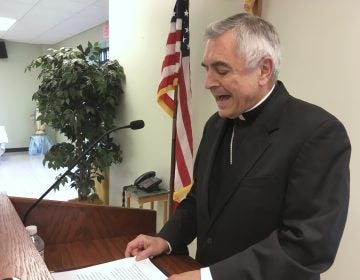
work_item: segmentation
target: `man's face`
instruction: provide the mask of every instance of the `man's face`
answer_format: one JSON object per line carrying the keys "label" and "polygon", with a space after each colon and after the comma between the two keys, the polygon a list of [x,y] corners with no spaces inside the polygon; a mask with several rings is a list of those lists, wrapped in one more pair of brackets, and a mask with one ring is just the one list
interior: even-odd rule
{"label": "man's face", "polygon": [[220,117],[235,118],[258,103],[266,93],[261,83],[261,71],[260,67],[249,69],[246,68],[244,59],[238,53],[234,34],[231,30],[216,38],[209,39],[206,44],[205,51],[202,64],[206,70],[205,88],[209,89],[212,93],[215,99]]}

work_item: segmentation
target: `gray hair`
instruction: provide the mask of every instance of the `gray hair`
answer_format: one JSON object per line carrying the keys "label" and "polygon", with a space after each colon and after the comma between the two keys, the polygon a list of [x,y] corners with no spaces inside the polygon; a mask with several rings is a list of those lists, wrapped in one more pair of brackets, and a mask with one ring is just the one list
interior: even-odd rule
{"label": "gray hair", "polygon": [[274,27],[266,21],[256,16],[244,13],[240,13],[219,21],[213,23],[208,26],[205,33],[205,39],[213,39],[223,34],[228,31],[233,30],[236,36],[239,54],[243,56],[247,67],[252,68],[257,67],[266,56],[270,56],[274,64],[274,69],[271,77],[276,80],[278,75],[281,60],[280,43],[279,37]]}

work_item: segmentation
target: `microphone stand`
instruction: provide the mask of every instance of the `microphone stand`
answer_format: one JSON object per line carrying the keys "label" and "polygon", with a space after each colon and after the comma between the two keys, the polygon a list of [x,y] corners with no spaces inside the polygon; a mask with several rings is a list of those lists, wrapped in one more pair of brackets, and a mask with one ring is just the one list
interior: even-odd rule
{"label": "microphone stand", "polygon": [[32,204],[26,212],[22,220],[23,223],[26,227],[26,222],[27,218],[30,213],[43,199],[56,185],[60,183],[60,182],[81,160],[95,145],[99,143],[99,141],[103,139],[103,138],[111,133],[120,129],[130,128],[135,129],[139,129],[143,127],[144,127],[144,122],[141,120],[136,120],[138,121],[133,121],[128,125],[120,127],[115,128],[108,131],[103,134],[98,138],[79,156],[71,165],[43,194],[36,200],[34,204]]}

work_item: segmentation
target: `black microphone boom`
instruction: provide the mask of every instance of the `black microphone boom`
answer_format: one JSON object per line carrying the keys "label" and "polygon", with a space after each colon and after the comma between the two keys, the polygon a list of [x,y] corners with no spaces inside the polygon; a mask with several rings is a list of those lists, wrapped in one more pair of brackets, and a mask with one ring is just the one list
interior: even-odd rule
{"label": "black microphone boom", "polygon": [[64,177],[75,167],[88,152],[93,149],[95,145],[99,143],[103,138],[113,132],[121,129],[130,128],[134,130],[140,129],[144,127],[144,121],[142,120],[137,120],[130,122],[130,124],[125,126],[115,128],[107,131],[103,134],[90,145],[74,162],[48,189],[36,200],[34,204],[31,205],[25,214],[22,221],[24,225],[26,225],[26,221],[28,216],[30,213],[43,199],[55,186],[59,184]]}

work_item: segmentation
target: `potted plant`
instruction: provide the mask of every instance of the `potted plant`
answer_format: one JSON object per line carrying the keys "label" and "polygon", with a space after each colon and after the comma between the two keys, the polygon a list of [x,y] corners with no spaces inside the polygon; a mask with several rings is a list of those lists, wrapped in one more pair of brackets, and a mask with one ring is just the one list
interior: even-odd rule
{"label": "potted plant", "polygon": [[[57,131],[65,135],[68,141],[53,145],[45,155],[43,163],[54,169],[69,168],[87,148],[106,131],[115,127],[114,123],[125,80],[123,68],[116,60],[109,60],[104,63],[100,61],[100,48],[97,42],[93,44],[89,42],[85,50],[81,44],[76,48],[49,49],[50,53],[39,57],[32,61],[30,65],[26,67],[25,72],[39,67],[40,71],[39,77],[40,81],[39,89],[31,96],[38,104],[40,115],[37,120],[47,124]],[[97,198],[95,187],[95,179],[100,183],[104,180],[104,171],[113,163],[118,163],[122,162],[120,145],[115,143],[109,135],[99,142],[79,163],[72,171],[68,173],[54,189],[58,190],[60,184],[65,185],[70,179],[70,186],[77,190],[79,200],[86,200],[90,198]]]}

